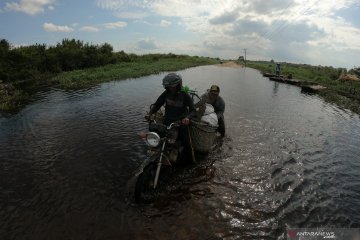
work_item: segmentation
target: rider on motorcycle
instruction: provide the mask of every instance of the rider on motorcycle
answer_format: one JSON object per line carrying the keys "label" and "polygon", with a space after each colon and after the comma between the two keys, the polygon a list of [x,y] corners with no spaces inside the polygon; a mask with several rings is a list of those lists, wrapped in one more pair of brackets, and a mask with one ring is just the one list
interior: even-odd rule
{"label": "rider on motorcycle", "polygon": [[145,116],[146,119],[149,119],[151,115],[155,113],[165,104],[164,124],[168,125],[173,122],[180,120],[182,125],[179,130],[179,138],[183,143],[185,147],[185,152],[187,156],[190,152],[190,147],[188,130],[186,128],[189,123],[189,119],[195,114],[195,108],[192,100],[188,93],[181,91],[182,84],[182,80],[181,76],[175,73],[169,73],[163,78],[162,83],[165,89],[165,90],[158,98],[150,110],[149,115]]}
{"label": "rider on motorcycle", "polygon": [[189,123],[189,114],[195,110],[194,105],[190,96],[186,93],[181,91],[182,81],[181,76],[175,73],[168,73],[163,79],[163,84],[165,91],[160,95],[155,103],[151,109],[149,115],[156,113],[165,103],[165,115],[164,124],[167,125],[180,119],[185,126]]}

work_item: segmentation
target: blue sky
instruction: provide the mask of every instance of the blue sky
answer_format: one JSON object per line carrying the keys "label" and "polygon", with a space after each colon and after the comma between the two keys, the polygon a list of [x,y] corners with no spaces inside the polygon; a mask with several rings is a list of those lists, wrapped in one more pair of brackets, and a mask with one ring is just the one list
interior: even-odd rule
{"label": "blue sky", "polygon": [[169,53],[216,57],[227,59],[235,59],[244,54],[244,49],[247,49],[247,58],[253,60],[270,60],[328,66],[352,68],[360,65],[360,0],[328,0],[324,1],[312,0],[86,0],[1,0],[0,5],[0,38],[6,39],[14,46],[40,44],[54,45],[65,38],[73,38],[95,44],[110,43],[116,51],[123,50],[128,53],[144,54],[149,53]]}

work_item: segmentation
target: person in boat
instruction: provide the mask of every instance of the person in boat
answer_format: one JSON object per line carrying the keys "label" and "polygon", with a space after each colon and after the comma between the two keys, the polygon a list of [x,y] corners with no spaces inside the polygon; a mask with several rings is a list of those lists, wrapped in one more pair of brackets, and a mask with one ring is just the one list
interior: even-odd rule
{"label": "person in boat", "polygon": [[190,122],[190,118],[194,117],[195,113],[195,109],[194,104],[189,94],[183,91],[181,91],[182,87],[182,77],[175,73],[169,73],[163,78],[162,83],[165,90],[157,99],[155,103],[152,106],[149,112],[145,117],[145,119],[149,119],[151,115],[156,113],[164,104],[165,106],[165,110],[164,119],[163,123],[167,126],[173,122],[177,121],[181,121],[181,125],[179,129],[179,133],[178,137],[183,143],[185,148],[185,152],[186,156],[190,153],[191,149],[189,137],[188,126]]}
{"label": "person in boat", "polygon": [[224,116],[225,106],[225,102],[221,96],[219,96],[220,91],[220,87],[217,85],[212,85],[207,91],[206,93],[201,96],[201,100],[197,103],[195,104],[195,108],[199,108],[199,110],[200,114],[205,112],[206,104],[211,104],[213,107],[218,119],[218,130],[222,137],[226,136],[225,135],[225,123]]}

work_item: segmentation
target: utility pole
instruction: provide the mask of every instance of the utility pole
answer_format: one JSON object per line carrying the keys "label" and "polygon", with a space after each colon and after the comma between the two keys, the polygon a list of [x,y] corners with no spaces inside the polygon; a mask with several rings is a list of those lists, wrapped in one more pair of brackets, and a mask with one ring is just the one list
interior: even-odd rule
{"label": "utility pole", "polygon": [[247,51],[246,47],[244,50],[245,54],[245,68],[246,66],[246,49]]}

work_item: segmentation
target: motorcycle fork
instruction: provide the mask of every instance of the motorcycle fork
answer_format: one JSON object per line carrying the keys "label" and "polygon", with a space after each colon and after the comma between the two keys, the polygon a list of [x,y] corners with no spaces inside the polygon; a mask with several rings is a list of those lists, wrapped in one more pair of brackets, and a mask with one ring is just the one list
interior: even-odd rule
{"label": "motorcycle fork", "polygon": [[159,177],[161,165],[162,165],[162,160],[165,147],[166,143],[166,140],[164,140],[163,143],[160,156],[159,160],[158,160],[156,172],[154,182],[153,188],[155,189],[157,185]]}

